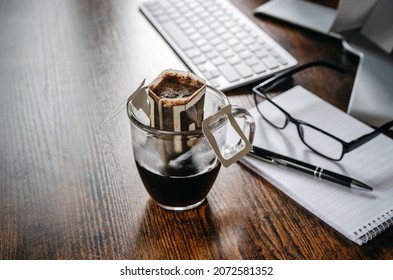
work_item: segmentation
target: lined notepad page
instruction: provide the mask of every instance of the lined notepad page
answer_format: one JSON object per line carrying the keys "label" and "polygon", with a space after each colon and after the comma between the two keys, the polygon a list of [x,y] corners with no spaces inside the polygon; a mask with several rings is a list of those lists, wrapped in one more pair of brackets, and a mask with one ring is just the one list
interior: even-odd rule
{"label": "lined notepad page", "polygon": [[[329,160],[317,155],[306,147],[300,139],[295,125],[290,124],[283,130],[276,129],[268,124],[254,108],[250,111],[256,122],[256,132],[254,144],[260,147],[301,160],[326,169],[352,177],[373,187],[373,191],[369,192],[348,188],[286,167],[264,162],[249,156],[242,159],[243,163],[268,180],[297,202],[351,240],[359,244],[364,243],[386,230],[393,222],[393,140],[384,135],[378,136],[369,142],[349,153],[339,162]],[[297,86],[275,97],[274,101],[287,110],[293,117],[303,120],[327,131],[348,142],[373,130],[371,128],[336,108],[300,86]]]}

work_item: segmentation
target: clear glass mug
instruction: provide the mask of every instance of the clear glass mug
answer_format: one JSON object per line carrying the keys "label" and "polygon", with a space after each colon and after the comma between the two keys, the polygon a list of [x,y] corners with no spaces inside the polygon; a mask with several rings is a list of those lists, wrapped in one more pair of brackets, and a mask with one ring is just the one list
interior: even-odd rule
{"label": "clear glass mug", "polygon": [[[131,101],[127,105],[127,111],[131,124],[131,132],[132,144],[135,162],[142,181],[151,198],[160,206],[169,210],[187,210],[197,207],[202,204],[213,185],[219,172],[222,162],[224,166],[228,166],[246,153],[251,148],[255,127],[254,121],[248,111],[239,107],[232,108],[226,96],[220,91],[207,85],[205,97],[203,130],[202,128],[191,131],[176,132],[157,129],[150,126],[149,121]],[[243,119],[243,127],[241,130],[234,117]],[[232,137],[235,130],[240,137]],[[227,133],[230,129],[232,136]]]}

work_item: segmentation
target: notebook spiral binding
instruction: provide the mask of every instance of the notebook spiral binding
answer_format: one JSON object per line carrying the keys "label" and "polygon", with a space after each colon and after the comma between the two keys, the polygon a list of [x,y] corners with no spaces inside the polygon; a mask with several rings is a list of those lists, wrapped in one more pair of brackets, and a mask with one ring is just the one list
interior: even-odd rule
{"label": "notebook spiral binding", "polygon": [[386,212],[376,219],[354,232],[354,234],[359,238],[355,241],[357,241],[361,244],[362,244],[366,243],[374,238],[390,227],[392,227],[393,225],[393,209],[390,209],[392,210]]}

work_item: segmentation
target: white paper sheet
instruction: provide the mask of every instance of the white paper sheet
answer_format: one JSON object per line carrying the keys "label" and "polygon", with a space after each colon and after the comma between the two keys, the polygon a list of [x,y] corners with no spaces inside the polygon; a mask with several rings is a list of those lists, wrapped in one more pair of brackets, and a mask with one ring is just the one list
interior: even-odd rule
{"label": "white paper sheet", "polygon": [[[256,132],[254,145],[351,177],[367,184],[375,189],[371,192],[367,192],[348,188],[286,167],[264,162],[249,156],[240,161],[271,182],[294,200],[354,242],[361,244],[376,236],[393,222],[393,140],[384,135],[380,135],[369,142],[349,153],[339,162],[332,161],[319,156],[310,150],[301,142],[295,125],[290,124],[283,130],[276,129],[267,123],[254,108],[250,111],[256,122]],[[371,128],[336,108],[300,86],[297,86],[273,99],[284,108],[294,117],[308,122],[348,142],[370,132]]]}

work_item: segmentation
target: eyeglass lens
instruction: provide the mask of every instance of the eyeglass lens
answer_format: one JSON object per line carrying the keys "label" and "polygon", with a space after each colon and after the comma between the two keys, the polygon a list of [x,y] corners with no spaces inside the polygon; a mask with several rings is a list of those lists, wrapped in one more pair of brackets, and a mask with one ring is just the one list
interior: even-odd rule
{"label": "eyeglass lens", "polygon": [[[307,124],[301,123],[294,123],[297,127],[300,137],[303,142],[307,146],[312,150],[326,157],[334,160],[338,160],[342,158],[343,152],[343,144],[330,136],[319,130]],[[255,100],[258,110],[262,117],[272,125],[279,129],[283,129],[288,123],[289,119],[285,113],[269,99],[263,98],[259,96],[255,96]]]}
{"label": "eyeglass lens", "polygon": [[[286,116],[285,113],[267,99],[257,96],[255,98],[256,105],[258,105],[258,109],[263,118],[267,121],[272,125],[280,129],[284,128],[287,124],[288,121]],[[265,101],[266,99],[266,102],[262,102]]]}
{"label": "eyeglass lens", "polygon": [[318,130],[313,127],[306,124],[299,124],[298,128],[300,136],[303,141],[308,147],[322,155],[331,159],[337,160],[341,159],[343,152],[343,144],[330,136]]}
{"label": "eyeglass lens", "polygon": [[342,73],[346,71],[340,66],[324,61],[316,61],[307,63],[285,72],[274,78],[269,79],[257,86],[253,87],[255,104],[257,107],[259,112],[263,118],[276,128],[281,129],[285,128],[289,121],[294,123],[297,127],[300,138],[309,148],[323,156],[333,160],[341,160],[344,154],[344,143],[346,144],[345,151],[346,153],[360,146],[374,138],[377,135],[387,130],[393,126],[393,121],[391,121],[382,126],[369,135],[365,135],[360,138],[348,143],[341,141],[325,132],[321,131],[310,125],[294,119],[282,108],[281,108],[265,95],[264,92],[268,92],[294,74],[314,66],[323,66]]}

